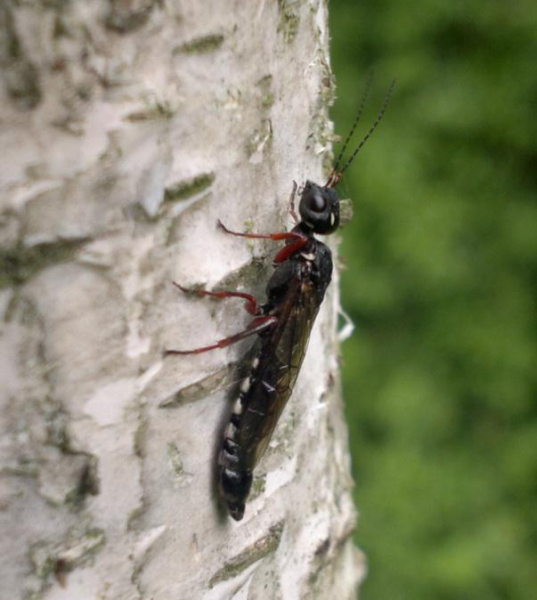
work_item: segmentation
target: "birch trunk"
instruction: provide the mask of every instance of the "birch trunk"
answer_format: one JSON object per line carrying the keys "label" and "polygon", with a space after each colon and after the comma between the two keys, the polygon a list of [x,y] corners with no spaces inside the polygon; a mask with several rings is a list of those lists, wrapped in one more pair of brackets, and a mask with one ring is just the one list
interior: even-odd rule
{"label": "birch trunk", "polygon": [[140,0],[48,2],[4,2],[0,5],[0,55],[2,86],[0,107],[1,265],[0,313],[1,425],[0,598],[147,600],[353,598],[363,565],[350,537],[354,524],[348,453],[340,397],[336,329],[338,300],[336,276],[317,321],[299,380],[267,453],[258,468],[243,522],[218,516],[211,467],[236,378],[235,366],[251,342],[199,356],[163,358],[163,349],[203,345],[242,329],[248,321],[240,302],[185,298],[170,282],[252,291],[260,296],[271,271],[272,245],[227,237],[215,227],[218,217],[232,228],[277,231],[289,226],[288,201],[293,181],[324,181],[332,133],[326,110],[334,94],[328,55],[327,10],[324,1]]}

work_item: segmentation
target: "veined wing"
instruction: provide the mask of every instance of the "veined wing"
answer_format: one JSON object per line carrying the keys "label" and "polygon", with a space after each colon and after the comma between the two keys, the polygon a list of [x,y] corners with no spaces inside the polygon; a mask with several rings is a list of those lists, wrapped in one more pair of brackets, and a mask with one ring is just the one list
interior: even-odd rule
{"label": "veined wing", "polygon": [[250,388],[244,398],[244,411],[238,434],[238,441],[244,451],[244,463],[247,468],[253,469],[265,451],[281,414],[293,390],[307,347],[312,326],[319,308],[316,292],[309,278],[296,277],[290,284],[285,298],[278,306],[276,310],[278,321],[271,333],[261,340],[257,368],[251,373]]}

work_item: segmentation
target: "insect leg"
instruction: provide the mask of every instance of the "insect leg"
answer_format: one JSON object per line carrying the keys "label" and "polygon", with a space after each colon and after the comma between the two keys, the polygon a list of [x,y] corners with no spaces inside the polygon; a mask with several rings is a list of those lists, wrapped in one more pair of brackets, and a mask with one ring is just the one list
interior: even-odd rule
{"label": "insect leg", "polygon": [[267,315],[254,318],[244,331],[238,333],[218,341],[214,344],[207,346],[190,350],[165,350],[165,356],[172,355],[179,355],[200,354],[218,348],[222,348],[242,340],[249,336],[261,333],[261,332],[274,326],[278,319],[273,315]]}
{"label": "insect leg", "polygon": [[297,235],[294,242],[285,245],[276,255],[273,261],[275,265],[284,262],[293,254],[298,251],[308,243],[308,237],[301,235]]}
{"label": "insect leg", "polygon": [[192,289],[186,288],[175,282],[172,282],[175,286],[185,293],[189,294],[193,294],[201,296],[208,296],[220,299],[231,297],[236,297],[245,300],[245,310],[250,314],[254,316],[260,315],[262,312],[257,300],[253,295],[245,293],[224,290],[216,292],[212,292],[204,290]]}
{"label": "insect leg", "polygon": [[309,240],[307,236],[299,232],[295,231],[267,234],[254,234],[235,232],[228,229],[218,220],[218,225],[227,233],[232,235],[255,239],[269,239],[274,241],[291,240],[291,243],[289,243],[277,253],[274,259],[274,264],[278,264],[285,261],[293,254],[299,250],[307,244]]}
{"label": "insect leg", "polygon": [[296,232],[285,232],[265,234],[259,234],[238,232],[230,230],[218,219],[218,226],[226,233],[233,235],[247,238],[252,239],[269,239],[274,241],[291,240],[298,240],[307,239],[303,234]]}
{"label": "insect leg", "polygon": [[294,180],[293,183],[293,187],[292,192],[290,198],[290,209],[289,211],[293,220],[297,223],[299,222],[299,218],[295,210],[295,197],[297,189],[297,184]]}

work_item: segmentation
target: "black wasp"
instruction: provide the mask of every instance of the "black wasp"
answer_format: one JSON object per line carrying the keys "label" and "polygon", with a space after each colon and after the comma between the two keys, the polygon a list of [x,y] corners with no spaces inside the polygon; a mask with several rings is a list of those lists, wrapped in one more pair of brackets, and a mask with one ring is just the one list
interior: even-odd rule
{"label": "black wasp", "polygon": [[311,330],[331,278],[333,266],[330,248],[315,238],[315,234],[325,235],[333,233],[340,225],[340,202],[335,189],[342,175],[380,122],[388,103],[394,83],[392,83],[376,120],[344,166],[339,168],[344,152],[362,113],[367,91],[364,95],[356,120],[343,146],[333,170],[324,187],[307,180],[301,191],[299,205],[300,220],[294,209],[294,201],[297,185],[293,186],[290,212],[296,224],[290,232],[266,234],[241,233],[229,230],[219,220],[218,225],[228,234],[249,238],[285,241],[285,245],[276,255],[274,261],[275,269],[266,287],[267,302],[261,305],[251,294],[228,291],[211,292],[200,290],[190,290],[176,284],[182,291],[217,298],[239,297],[245,301],[245,308],[254,318],[245,330],[208,346],[190,350],[167,350],[166,355],[197,354],[224,347],[253,335],[259,336],[252,354],[253,358],[249,374],[242,382],[224,435],[218,462],[219,489],[232,518],[238,521],[242,519],[253,478],[253,471],[266,449],[279,418],[294,388],[306,351]]}

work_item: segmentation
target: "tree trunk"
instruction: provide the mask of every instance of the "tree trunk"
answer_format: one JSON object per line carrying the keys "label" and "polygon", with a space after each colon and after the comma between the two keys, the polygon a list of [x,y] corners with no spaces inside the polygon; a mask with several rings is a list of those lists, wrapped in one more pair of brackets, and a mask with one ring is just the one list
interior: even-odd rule
{"label": "tree trunk", "polygon": [[0,282],[1,456],[0,520],[1,598],[189,600],[227,598],[353,598],[363,567],[351,538],[354,520],[345,425],[342,420],[337,353],[337,274],[316,323],[300,377],[266,455],[258,466],[244,521],[236,523],[218,512],[213,473],[214,457],[237,378],[236,364],[252,342],[197,356],[163,358],[163,349],[202,346],[239,330],[248,322],[240,302],[185,297],[170,282],[214,288],[237,288],[264,297],[264,285],[272,270],[273,245],[225,236],[215,225],[219,218],[232,228],[275,232],[289,226],[288,201],[293,181],[324,181],[333,132],[326,110],[334,94],[328,56],[327,10],[324,1],[144,0],[5,2],[0,6],[2,100],[0,104],[1,274]]}

